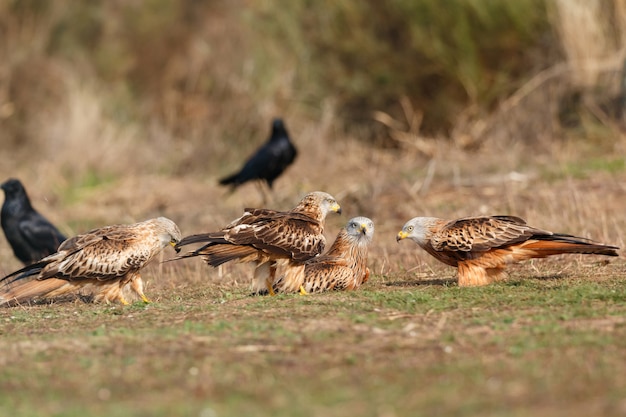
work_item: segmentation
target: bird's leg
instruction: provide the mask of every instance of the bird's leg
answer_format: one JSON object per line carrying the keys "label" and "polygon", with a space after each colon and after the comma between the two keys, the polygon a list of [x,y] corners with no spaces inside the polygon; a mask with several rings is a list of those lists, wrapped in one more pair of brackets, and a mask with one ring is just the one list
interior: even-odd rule
{"label": "bird's leg", "polygon": [[104,299],[108,305],[109,301],[113,301],[117,300],[121,304],[125,306],[130,304],[125,298],[122,291],[125,284],[123,284],[123,280],[119,282],[110,283],[112,284],[107,285],[109,288],[104,295]]}
{"label": "bird's leg", "polygon": [[270,296],[275,296],[276,294],[274,290],[273,289],[272,281],[268,278],[266,280],[266,285],[268,292]]}
{"label": "bird's leg", "polygon": [[267,205],[267,199],[265,191],[263,187],[263,181],[256,181],[257,187],[258,190],[261,195],[263,207]]}
{"label": "bird's leg", "polygon": [[147,298],[143,291],[143,282],[141,277],[137,272],[131,279],[131,287],[141,298],[144,303],[151,303],[151,300]]}
{"label": "bird's leg", "polygon": [[269,295],[273,296],[277,295],[276,294],[273,289],[274,280],[275,278],[276,269],[276,265],[273,261],[270,265],[269,270],[269,275],[266,280],[266,285]]}
{"label": "bird's leg", "polygon": [[365,270],[365,272],[360,284],[364,284],[368,281],[370,274],[370,272],[369,268],[366,267]]}
{"label": "bird's leg", "polygon": [[272,191],[268,184],[265,181],[261,180],[260,181],[256,181],[257,185],[258,188],[262,198],[263,205],[266,206],[268,205],[268,202],[273,202],[273,196]]}
{"label": "bird's leg", "polygon": [[124,280],[111,282],[107,281],[96,281],[96,285],[99,287],[99,291],[95,295],[93,301],[103,301],[107,304],[117,301],[123,305],[129,305],[129,303],[124,297],[122,291],[124,285]]}
{"label": "bird's leg", "polygon": [[457,274],[459,287],[483,286],[491,283],[491,279],[488,275],[486,268],[476,262],[466,261],[458,262],[458,269]]}
{"label": "bird's leg", "polygon": [[253,289],[253,293],[258,294],[264,294],[268,289],[269,262],[265,261],[257,264],[254,272]]}
{"label": "bird's leg", "polygon": [[290,263],[286,270],[285,275],[285,286],[289,292],[293,292],[298,291],[302,295],[308,294],[304,287],[305,269],[305,265],[303,264]]}

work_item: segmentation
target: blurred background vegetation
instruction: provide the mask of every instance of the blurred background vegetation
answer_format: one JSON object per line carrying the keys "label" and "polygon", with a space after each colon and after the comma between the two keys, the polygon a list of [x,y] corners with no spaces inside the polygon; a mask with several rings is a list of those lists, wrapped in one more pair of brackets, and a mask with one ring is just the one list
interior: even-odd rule
{"label": "blurred background vegetation", "polygon": [[231,0],[91,0],[1,0],[0,5],[0,139],[5,175],[29,162],[34,175],[52,176],[57,181],[102,181],[109,177],[148,171],[176,175],[205,173],[210,162],[223,174],[231,146],[261,142],[273,116],[283,116],[294,133],[313,123],[332,138],[352,137],[380,147],[409,147],[428,158],[433,154],[432,142],[447,141],[469,152],[491,142],[505,147],[513,141],[540,147],[542,142],[572,136],[609,143],[620,134],[622,125],[626,16],[624,0],[361,0],[293,0],[286,2]]}

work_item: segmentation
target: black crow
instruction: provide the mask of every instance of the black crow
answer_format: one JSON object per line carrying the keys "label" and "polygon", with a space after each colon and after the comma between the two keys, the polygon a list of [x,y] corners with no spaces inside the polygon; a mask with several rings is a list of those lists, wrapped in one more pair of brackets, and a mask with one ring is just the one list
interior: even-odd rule
{"label": "black crow", "polygon": [[5,200],[1,210],[0,217],[1,225],[8,242],[12,246],[15,256],[27,266],[51,254],[55,253],[58,247],[66,238],[61,232],[32,207],[28,196],[21,182],[16,179],[9,179],[0,186],[5,192]]}
{"label": "black crow", "polygon": [[232,191],[245,182],[252,180],[264,180],[271,190],[274,181],[294,160],[297,154],[297,150],[290,140],[284,125],[282,119],[277,118],[272,121],[272,131],[269,140],[254,153],[246,162],[240,171],[229,176],[219,180],[220,185],[229,185]]}

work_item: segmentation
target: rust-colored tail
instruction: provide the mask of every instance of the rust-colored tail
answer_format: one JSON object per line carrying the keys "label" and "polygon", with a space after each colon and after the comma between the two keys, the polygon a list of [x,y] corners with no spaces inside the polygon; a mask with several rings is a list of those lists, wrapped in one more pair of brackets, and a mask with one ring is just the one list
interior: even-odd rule
{"label": "rust-colored tail", "polygon": [[0,290],[0,305],[11,303],[21,303],[30,301],[41,298],[50,298],[69,293],[77,289],[77,285],[66,280],[54,278],[42,280],[33,279],[31,280],[20,280],[10,284],[4,285]]}
{"label": "rust-colored tail", "polygon": [[617,252],[619,247],[605,245],[582,238],[569,235],[558,234],[552,235],[543,235],[535,236],[519,246],[520,249],[532,251],[535,255],[528,257],[543,257],[560,254],[571,254],[575,253],[584,254],[590,254],[610,256],[619,256]]}

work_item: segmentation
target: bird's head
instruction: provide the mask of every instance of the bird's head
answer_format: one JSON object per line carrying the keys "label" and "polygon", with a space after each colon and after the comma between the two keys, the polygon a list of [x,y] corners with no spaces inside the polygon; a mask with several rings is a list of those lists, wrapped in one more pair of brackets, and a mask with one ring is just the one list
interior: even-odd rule
{"label": "bird's head", "polygon": [[18,179],[10,178],[1,184],[0,186],[7,196],[25,192],[24,188],[22,184]]}
{"label": "bird's head", "polygon": [[284,124],[282,119],[280,118],[274,118],[272,122],[272,128],[275,129],[284,129]]}
{"label": "bird's head", "polygon": [[165,247],[170,244],[173,248],[182,239],[182,235],[177,225],[171,220],[164,217],[160,217],[154,220],[154,221],[158,231],[162,246]]}
{"label": "bird's head", "polygon": [[339,214],[341,214],[342,210],[341,207],[334,197],[327,193],[321,192],[315,192],[316,196],[320,202],[320,207],[323,213],[327,213],[332,212]]}
{"label": "bird's head", "polygon": [[421,245],[425,244],[429,238],[430,233],[430,229],[439,219],[427,217],[415,217],[405,223],[401,231],[397,234],[396,239],[398,242],[407,238],[412,240]]}
{"label": "bird's head", "polygon": [[333,196],[325,192],[319,191],[315,191],[306,195],[301,201],[292,211],[303,213],[320,221],[324,220],[329,212],[333,212],[341,214],[341,207]]}
{"label": "bird's head", "polygon": [[283,139],[284,137],[288,137],[288,134],[283,121],[281,118],[275,118],[272,122],[272,130],[270,138],[270,141],[274,141]]}
{"label": "bird's head", "polygon": [[366,217],[360,216],[349,220],[345,227],[348,234],[352,236],[356,236],[360,239],[363,238],[368,241],[368,242],[372,240],[374,232],[374,225],[372,220]]}

